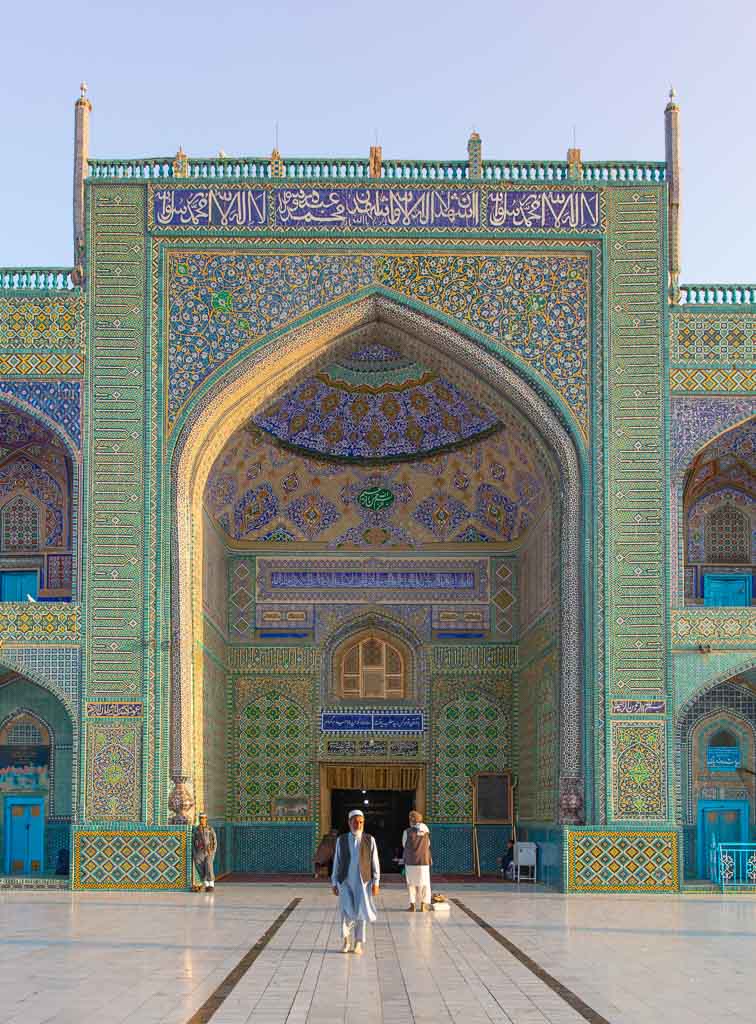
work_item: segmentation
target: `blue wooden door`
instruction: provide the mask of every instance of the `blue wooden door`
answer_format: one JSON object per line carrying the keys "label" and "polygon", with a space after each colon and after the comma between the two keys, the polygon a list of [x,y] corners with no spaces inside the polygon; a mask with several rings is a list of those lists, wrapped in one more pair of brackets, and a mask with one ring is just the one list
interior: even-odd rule
{"label": "blue wooden door", "polygon": [[5,873],[29,875],[43,873],[44,827],[44,802],[42,798],[8,797],[6,801],[5,828]]}
{"label": "blue wooden door", "polygon": [[720,843],[736,843],[748,841],[749,808],[747,801],[701,801],[699,805],[698,840],[698,876],[705,878],[712,878],[712,869],[710,861],[710,851]]}
{"label": "blue wooden door", "polygon": [[704,605],[717,607],[730,606],[751,606],[751,574],[721,574],[705,573],[703,577],[703,585]]}
{"label": "blue wooden door", "polygon": [[17,571],[4,571],[0,573],[0,601],[26,601],[28,597],[37,598],[39,577],[37,571]]}

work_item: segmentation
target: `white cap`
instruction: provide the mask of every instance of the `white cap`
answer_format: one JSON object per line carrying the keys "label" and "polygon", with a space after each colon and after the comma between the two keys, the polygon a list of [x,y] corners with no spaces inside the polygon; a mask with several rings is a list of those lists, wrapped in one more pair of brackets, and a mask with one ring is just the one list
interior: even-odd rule
{"label": "white cap", "polygon": [[350,822],[352,818],[356,816],[360,816],[364,818],[364,814],[362,810],[358,809],[355,809],[349,812],[348,819]]}

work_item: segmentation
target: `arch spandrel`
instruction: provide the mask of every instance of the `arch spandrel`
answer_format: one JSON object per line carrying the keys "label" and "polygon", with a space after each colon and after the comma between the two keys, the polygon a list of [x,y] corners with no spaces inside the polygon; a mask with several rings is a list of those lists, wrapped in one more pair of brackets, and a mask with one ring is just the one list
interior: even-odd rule
{"label": "arch spandrel", "polygon": [[172,542],[175,569],[172,582],[174,654],[171,696],[171,773],[179,786],[192,777],[192,720],[193,680],[201,670],[198,642],[202,636],[201,596],[193,575],[194,567],[202,565],[201,511],[205,485],[213,465],[232,434],[284,388],[332,358],[339,346],[354,342],[355,331],[374,329],[376,324],[400,331],[411,350],[425,366],[458,372],[481,403],[494,411],[503,404],[516,408],[550,452],[561,476],[561,547],[564,559],[561,586],[562,685],[563,689],[560,761],[561,788],[568,805],[582,807],[583,766],[582,755],[583,703],[581,663],[583,659],[581,545],[587,459],[584,442],[574,421],[553,411],[562,404],[557,395],[549,405],[506,353],[492,351],[491,344],[382,295],[370,295],[348,303],[272,340],[232,368],[190,408],[183,429],[172,442],[172,495],[176,512]]}

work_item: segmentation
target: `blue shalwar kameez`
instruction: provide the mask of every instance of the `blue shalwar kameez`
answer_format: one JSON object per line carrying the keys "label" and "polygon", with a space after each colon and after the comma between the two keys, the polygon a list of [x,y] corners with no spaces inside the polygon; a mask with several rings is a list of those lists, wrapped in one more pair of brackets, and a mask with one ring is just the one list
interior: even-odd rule
{"label": "blue shalwar kameez", "polygon": [[363,882],[360,871],[360,847],[364,836],[363,832],[350,832],[347,836],[350,854],[349,868],[344,882],[338,883],[342,845],[337,841],[332,873],[332,885],[338,889],[343,938],[348,941],[364,943],[365,939],[367,921],[376,922],[376,911],[372,893],[373,885],[378,885],[380,881],[380,866],[376,842],[370,835],[364,840],[372,843],[372,878]]}

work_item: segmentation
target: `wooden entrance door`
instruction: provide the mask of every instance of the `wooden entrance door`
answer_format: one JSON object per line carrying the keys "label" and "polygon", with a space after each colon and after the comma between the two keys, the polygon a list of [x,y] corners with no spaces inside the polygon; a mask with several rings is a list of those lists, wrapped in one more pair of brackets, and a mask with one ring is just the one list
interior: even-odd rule
{"label": "wooden entrance door", "polygon": [[9,874],[41,874],[43,870],[44,832],[44,802],[42,798],[7,797],[5,819],[5,872]]}

